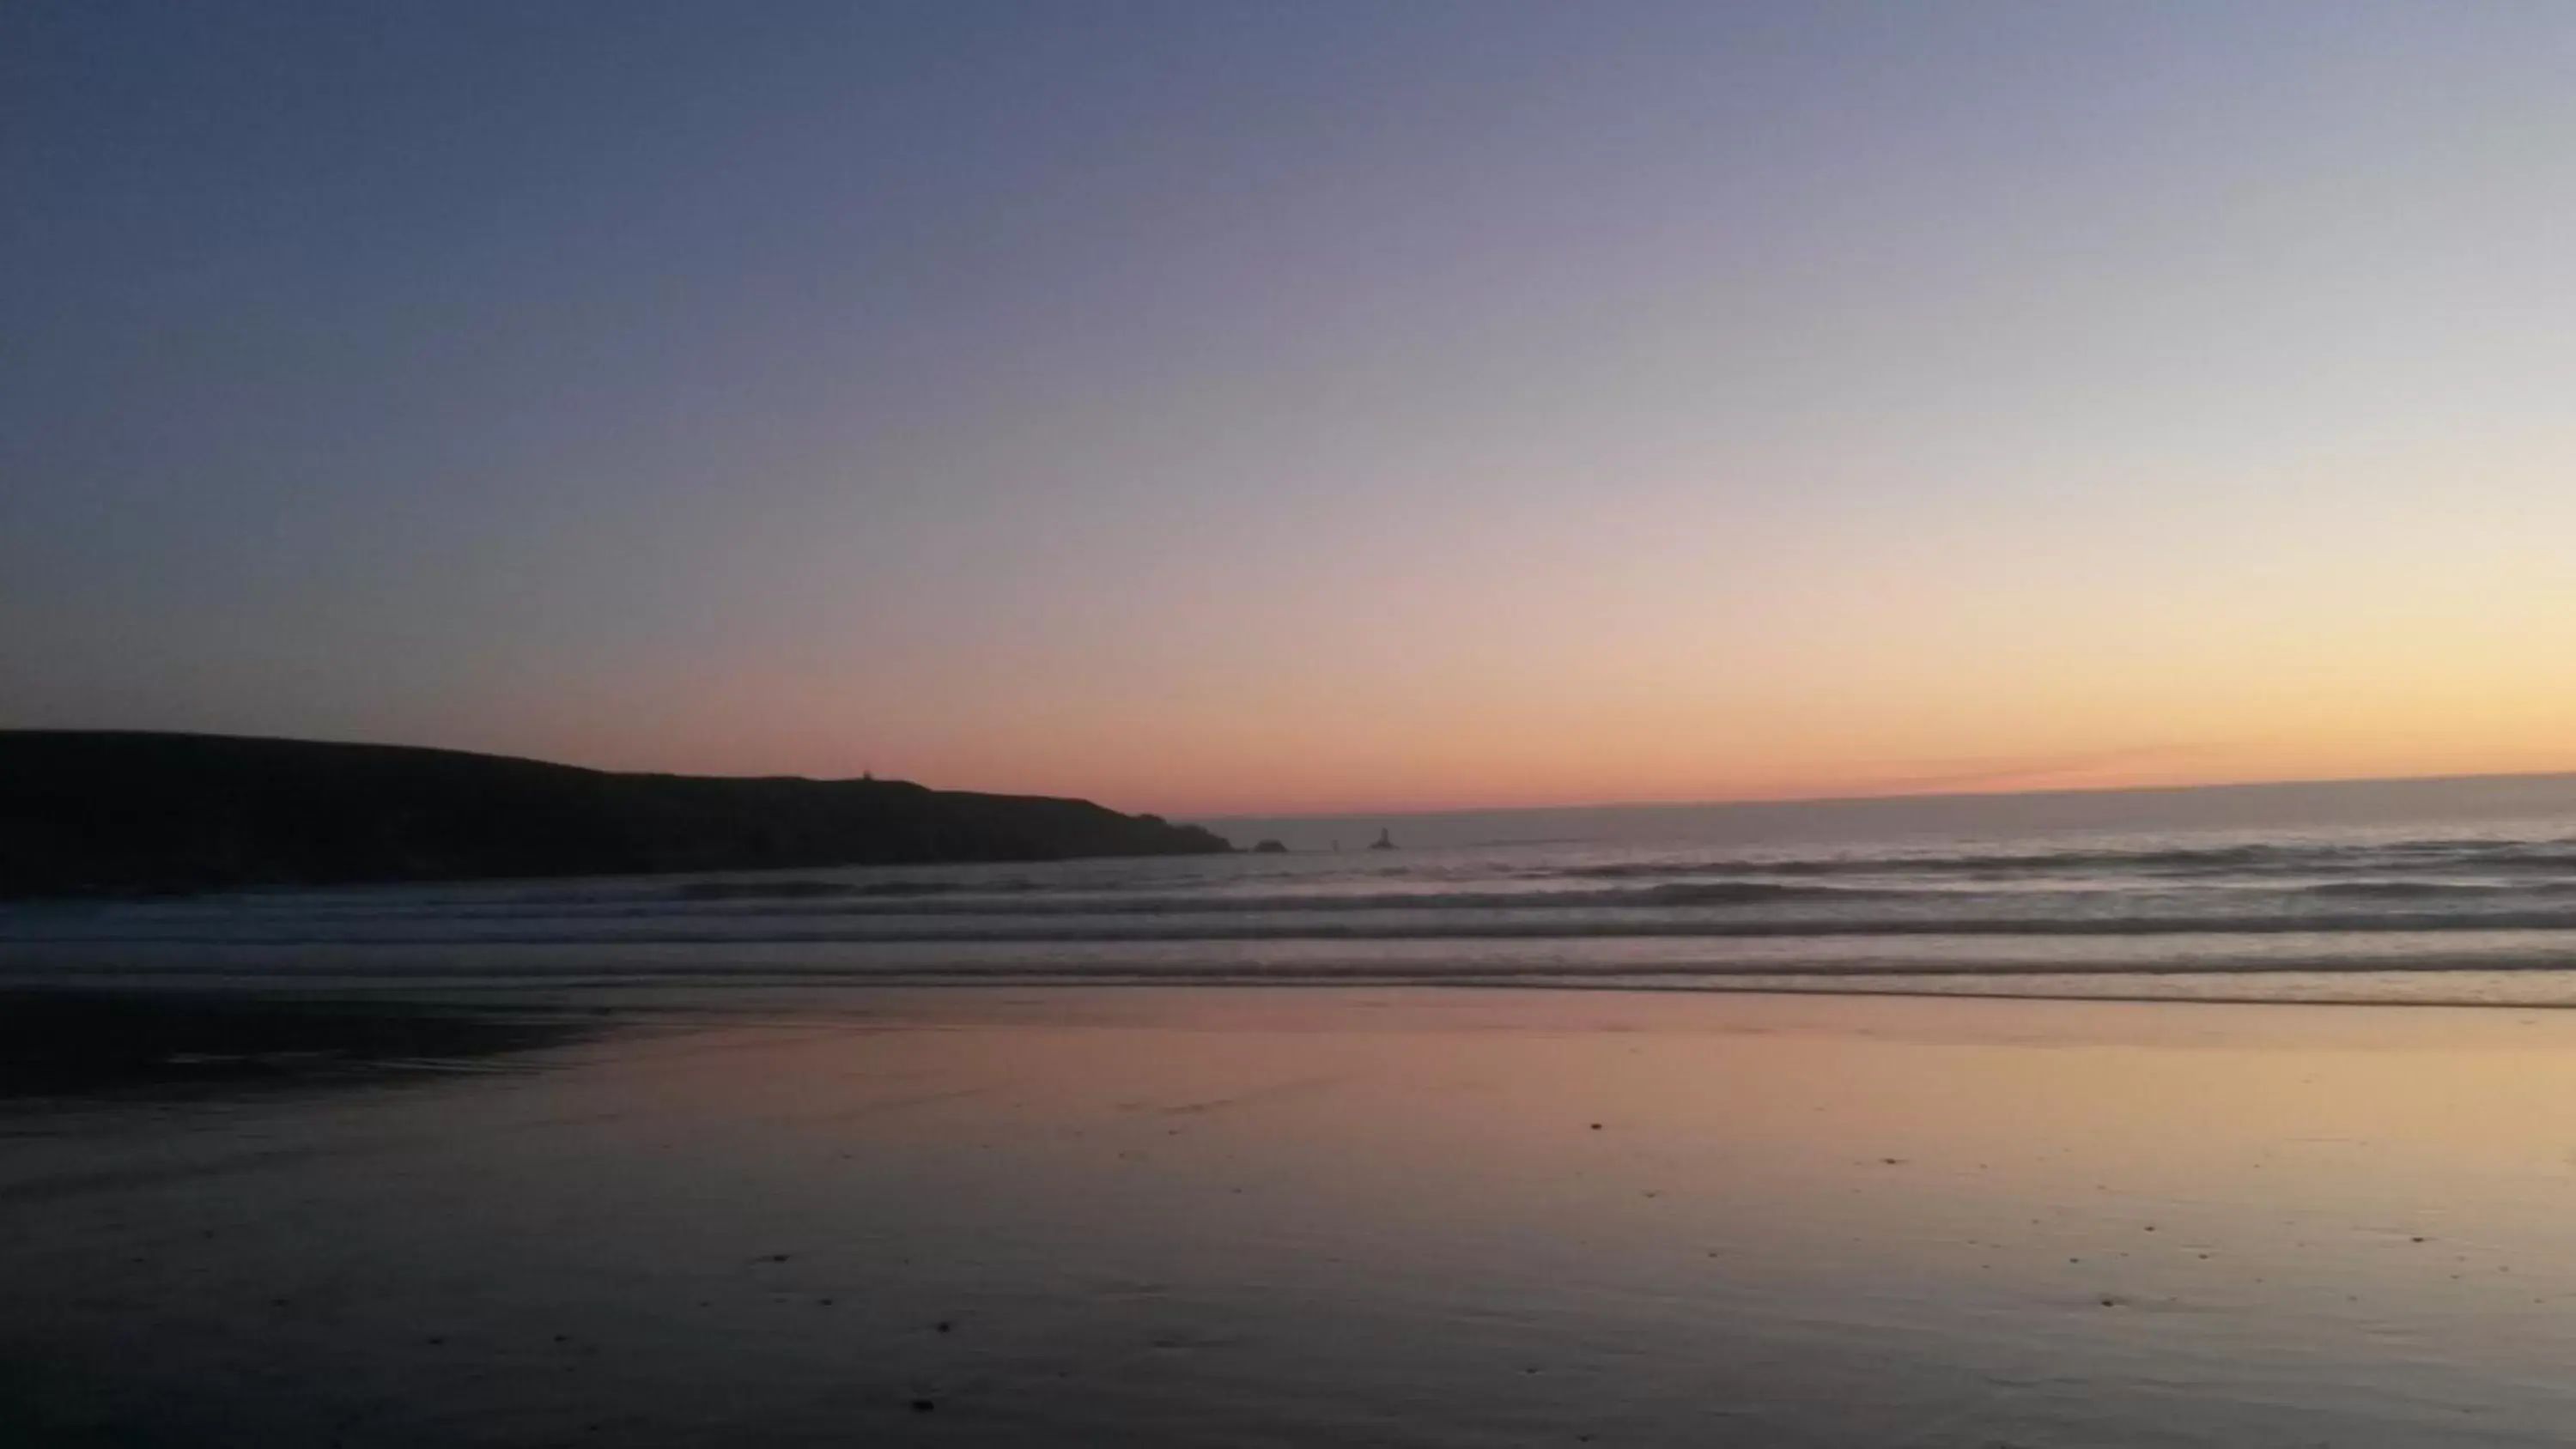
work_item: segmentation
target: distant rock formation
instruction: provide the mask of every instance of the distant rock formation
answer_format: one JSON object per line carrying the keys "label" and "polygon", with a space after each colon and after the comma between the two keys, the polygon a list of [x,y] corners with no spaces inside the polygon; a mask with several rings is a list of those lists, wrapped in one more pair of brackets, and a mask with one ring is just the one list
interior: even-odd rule
{"label": "distant rock formation", "polygon": [[1382,827],[1379,837],[1369,845],[1370,850],[1392,850],[1397,848],[1391,838],[1391,833],[1389,829]]}
{"label": "distant rock formation", "polygon": [[201,890],[233,887],[1219,853],[1231,848],[1214,833],[1071,799],[937,791],[903,781],[701,777],[612,773],[511,758],[421,748],[144,732],[0,731],[0,897]]}
{"label": "distant rock formation", "polygon": [[1275,838],[1264,838],[1252,847],[1252,854],[1276,854],[1287,853],[1288,848],[1283,842]]}

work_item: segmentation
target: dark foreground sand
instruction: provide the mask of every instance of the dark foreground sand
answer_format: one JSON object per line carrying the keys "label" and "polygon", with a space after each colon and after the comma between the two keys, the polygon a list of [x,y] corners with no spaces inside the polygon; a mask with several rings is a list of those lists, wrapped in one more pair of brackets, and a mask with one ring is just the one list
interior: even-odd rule
{"label": "dark foreground sand", "polygon": [[[1471,992],[1093,991],[938,992],[449,1010],[237,1001],[215,1013],[54,998],[0,998],[13,1074],[0,1111],[0,1441],[12,1445],[585,1443],[2411,1445],[2567,1443],[2576,1414],[2576,1015],[2473,1011]],[[66,1066],[140,1030],[162,1033],[85,1073]]]}

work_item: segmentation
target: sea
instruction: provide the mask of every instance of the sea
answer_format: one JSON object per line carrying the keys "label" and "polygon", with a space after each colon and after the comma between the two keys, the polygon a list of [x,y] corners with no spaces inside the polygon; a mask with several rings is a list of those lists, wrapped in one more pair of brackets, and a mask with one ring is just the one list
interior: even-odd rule
{"label": "sea", "polygon": [[1245,850],[1224,856],[268,890],[206,896],[0,905],[0,980],[259,985],[684,988],[1061,983],[1840,992],[2524,1006],[2576,1006],[2576,775],[1859,800],[1202,820]]}

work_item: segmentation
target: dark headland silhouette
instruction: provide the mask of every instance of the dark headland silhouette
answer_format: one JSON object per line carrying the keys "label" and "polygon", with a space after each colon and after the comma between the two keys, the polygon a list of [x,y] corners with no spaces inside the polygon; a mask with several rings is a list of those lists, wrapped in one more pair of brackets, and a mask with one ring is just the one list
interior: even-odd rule
{"label": "dark headland silhouette", "polygon": [[0,896],[40,896],[409,881],[1215,853],[1231,849],[1217,834],[1074,799],[941,791],[902,781],[700,777],[621,773],[440,749],[153,732],[0,730]]}

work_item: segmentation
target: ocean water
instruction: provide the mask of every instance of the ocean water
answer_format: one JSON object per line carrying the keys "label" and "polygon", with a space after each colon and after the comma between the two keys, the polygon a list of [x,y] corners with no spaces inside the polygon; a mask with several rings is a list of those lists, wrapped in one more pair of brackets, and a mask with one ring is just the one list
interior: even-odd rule
{"label": "ocean water", "polygon": [[[2182,999],[2576,1005],[2576,776],[2225,789],[1209,822],[1241,844],[1282,839],[1289,853],[995,866],[848,869],[301,891],[0,907],[0,974],[13,979],[156,979],[557,986],[1049,982],[1453,985],[1958,993]],[[1398,848],[1363,849],[1383,828]]]}

